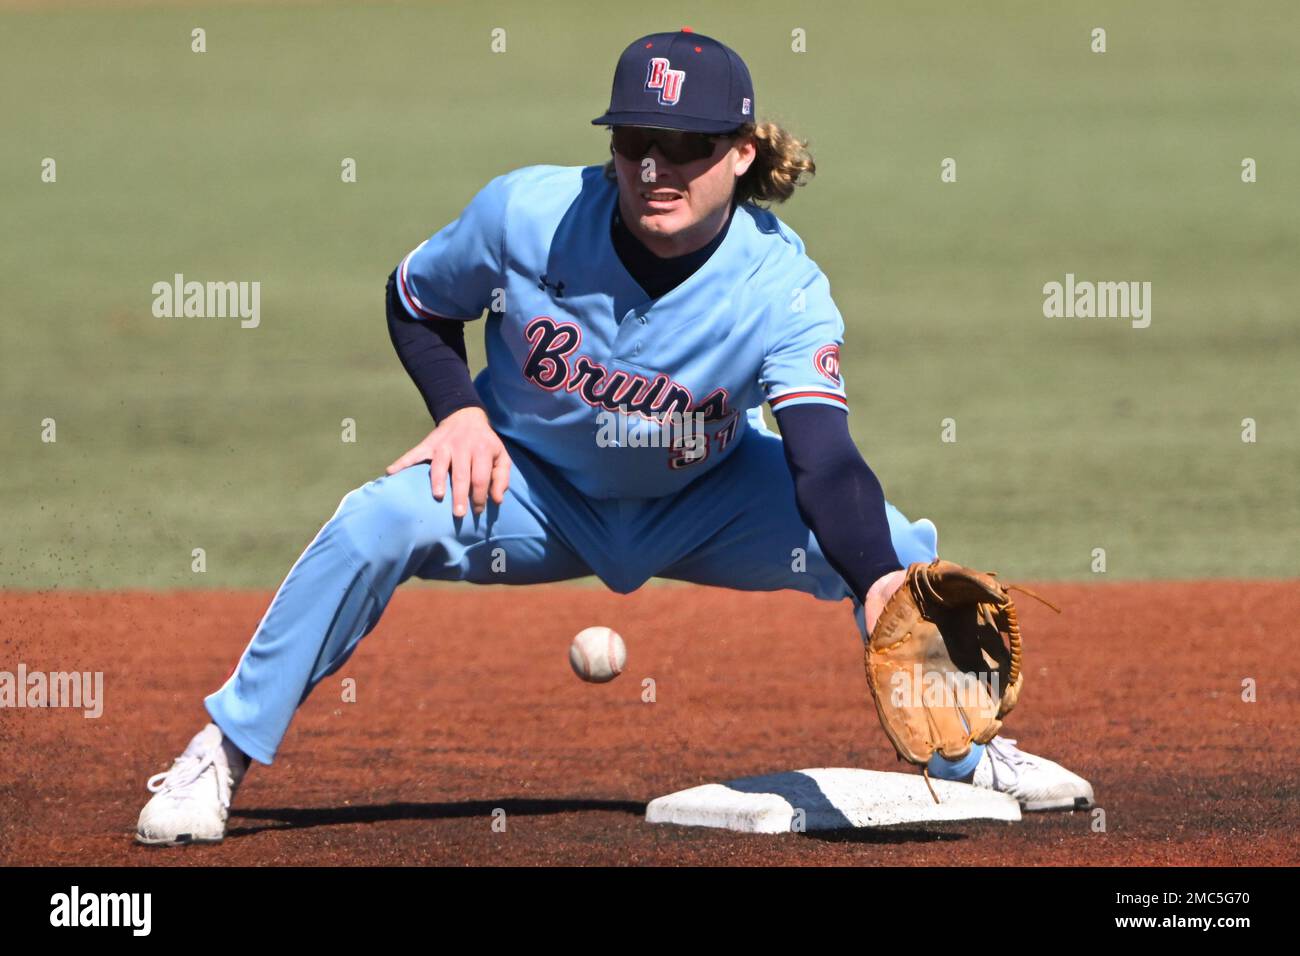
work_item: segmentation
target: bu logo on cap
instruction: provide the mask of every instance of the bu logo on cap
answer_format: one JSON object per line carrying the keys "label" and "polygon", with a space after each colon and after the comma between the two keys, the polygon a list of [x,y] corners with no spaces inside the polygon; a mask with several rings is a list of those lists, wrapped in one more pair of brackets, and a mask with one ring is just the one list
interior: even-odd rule
{"label": "bu logo on cap", "polygon": [[685,70],[671,70],[668,58],[654,57],[649,60],[645,87],[646,91],[659,90],[658,102],[662,105],[675,105],[679,100],[685,76]]}

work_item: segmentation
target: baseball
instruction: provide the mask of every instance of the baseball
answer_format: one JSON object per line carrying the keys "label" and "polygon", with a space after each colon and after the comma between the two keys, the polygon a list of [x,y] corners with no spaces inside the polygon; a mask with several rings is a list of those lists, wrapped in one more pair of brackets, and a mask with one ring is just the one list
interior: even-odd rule
{"label": "baseball", "polygon": [[599,683],[611,681],[622,672],[626,665],[626,647],[620,635],[609,627],[593,626],[580,631],[574,638],[569,649],[569,659],[574,672],[585,681]]}

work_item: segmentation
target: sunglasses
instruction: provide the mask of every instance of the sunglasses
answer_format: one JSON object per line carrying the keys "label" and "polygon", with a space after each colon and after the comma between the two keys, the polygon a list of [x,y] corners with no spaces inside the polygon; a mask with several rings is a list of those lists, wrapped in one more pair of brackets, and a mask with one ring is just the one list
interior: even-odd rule
{"label": "sunglasses", "polygon": [[657,146],[661,154],[671,163],[682,164],[693,162],[712,156],[716,140],[731,138],[735,133],[712,134],[657,128],[629,126],[612,127],[611,145],[614,151],[626,159],[636,162],[646,156],[652,147]]}

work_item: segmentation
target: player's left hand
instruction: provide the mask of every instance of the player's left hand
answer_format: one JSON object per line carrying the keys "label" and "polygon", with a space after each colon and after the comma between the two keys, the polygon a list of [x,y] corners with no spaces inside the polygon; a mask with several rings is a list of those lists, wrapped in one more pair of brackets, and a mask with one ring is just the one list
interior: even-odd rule
{"label": "player's left hand", "polygon": [[[866,675],[881,723],[902,758],[925,766],[936,752],[950,761],[966,756],[973,744],[986,744],[1000,731],[1002,718],[1016,706],[1023,682],[1021,634],[1017,611],[1008,589],[1038,596],[1018,585],[1004,586],[994,575],[936,558],[929,563],[912,563],[906,570],[881,577],[868,593],[870,631],[865,654]],[[943,693],[931,694],[931,687],[942,688]]]}
{"label": "player's left hand", "polygon": [[906,573],[903,569],[888,573],[876,580],[868,591],[864,604],[867,629],[868,634],[872,633],[882,611],[892,596],[906,579]]}

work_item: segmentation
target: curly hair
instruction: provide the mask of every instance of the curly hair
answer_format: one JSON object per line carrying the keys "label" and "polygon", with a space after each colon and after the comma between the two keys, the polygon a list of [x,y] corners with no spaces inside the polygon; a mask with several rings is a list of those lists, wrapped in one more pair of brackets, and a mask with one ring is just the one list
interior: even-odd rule
{"label": "curly hair", "polygon": [[[756,157],[750,167],[739,179],[736,186],[736,202],[741,203],[783,203],[791,197],[798,186],[806,185],[807,179],[815,175],[816,166],[806,140],[799,138],[773,122],[746,123],[728,136],[734,139],[749,136],[755,141]],[[612,157],[604,166],[604,175],[611,180],[617,179]]]}

